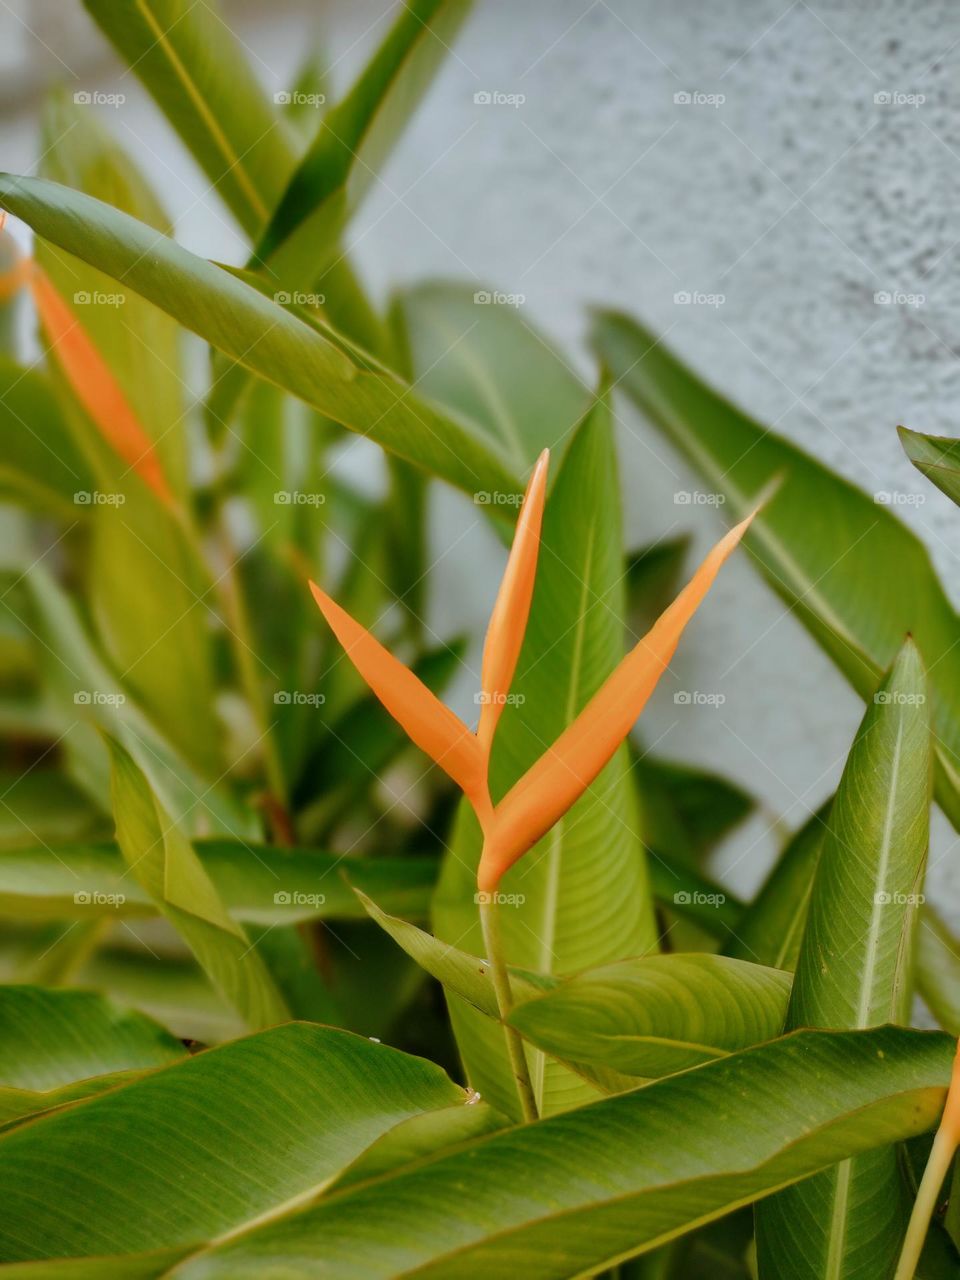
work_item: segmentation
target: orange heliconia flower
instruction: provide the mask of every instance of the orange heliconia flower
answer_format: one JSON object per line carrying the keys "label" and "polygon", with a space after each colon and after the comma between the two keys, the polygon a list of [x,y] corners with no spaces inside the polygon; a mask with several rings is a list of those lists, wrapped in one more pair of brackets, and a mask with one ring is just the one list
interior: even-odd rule
{"label": "orange heliconia flower", "polygon": [[104,438],[124,462],[128,464],[168,507],[174,506],[173,497],[153,444],[110,369],[76,316],[39,265],[31,262],[28,279],[35,305],[54,355],[75,395]]}
{"label": "orange heliconia flower", "polygon": [[727,533],[710,552],[689,583],[609,677],[576,718],[495,807],[489,794],[489,763],[495,730],[516,668],[528,620],[533,592],[546,490],[547,450],[538,459],[525,494],[508,563],[487,631],[482,663],[482,709],[475,734],[412,673],[311,581],[314,598],[354,666],[385,707],[419,746],[454,780],[472,804],[483,832],[483,845],[477,881],[481,893],[493,893],[502,875],[562,817],[588,788],[628,734],[671,659],[685,627],[708,592],[720,568],[748,530],[753,514]]}

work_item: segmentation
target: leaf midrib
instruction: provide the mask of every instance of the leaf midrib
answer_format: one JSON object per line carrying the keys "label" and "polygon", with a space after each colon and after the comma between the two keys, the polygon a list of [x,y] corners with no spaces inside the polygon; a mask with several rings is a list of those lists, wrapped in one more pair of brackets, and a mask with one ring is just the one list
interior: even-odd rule
{"label": "leaf midrib", "polygon": [[136,0],[137,8],[155,39],[154,48],[159,48],[168,61],[173,71],[207,128],[214,143],[221,153],[228,166],[226,173],[222,175],[220,181],[228,174],[233,174],[247,199],[253,211],[263,224],[267,219],[269,212],[237,155],[169,39],[169,32],[164,30],[148,6],[147,0]]}

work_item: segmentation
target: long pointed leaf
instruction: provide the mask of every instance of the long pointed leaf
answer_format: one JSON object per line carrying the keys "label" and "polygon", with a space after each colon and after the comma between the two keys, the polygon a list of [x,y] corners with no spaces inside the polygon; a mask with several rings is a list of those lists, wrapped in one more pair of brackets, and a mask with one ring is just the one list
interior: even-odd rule
{"label": "long pointed leaf", "polygon": [[30,224],[38,234],[129,286],[241,364],[310,404],[349,429],[365,435],[423,469],[473,493],[480,489],[515,492],[516,480],[497,459],[479,431],[436,410],[386,370],[351,359],[333,339],[268,298],[236,276],[191,253],[136,220],[89,197],[43,180],[0,175],[0,205]]}
{"label": "long pointed leaf", "polygon": [[182,1280],[253,1280],[275,1264],[291,1277],[333,1274],[344,1280],[396,1280],[401,1276],[446,1280],[506,1275],[536,1280],[561,1280],[594,1274],[846,1157],[923,1132],[935,1124],[949,1078],[953,1044],[942,1035],[885,1028],[871,1032],[803,1032],[548,1119],[472,1142],[447,1154],[328,1199],[204,1253],[181,1267]]}
{"label": "long pointed leaf", "polygon": [[245,230],[254,236],[262,230],[283,192],[295,164],[295,150],[289,128],[265,96],[233,32],[212,3],[192,4],[177,0],[84,0],[85,7],[151,94]]}
{"label": "long pointed leaf", "polygon": [[603,313],[597,320],[593,342],[619,384],[737,512],[745,509],[750,496],[777,474],[784,475],[782,486],[758,517],[746,546],[771,584],[864,699],[871,697],[883,672],[890,666],[908,632],[912,634],[929,671],[937,764],[937,800],[956,827],[960,821],[960,621],[935,574],[925,547],[894,514],[881,493],[876,501],[761,424],[755,422],[705,384],[638,324],[622,315]]}
{"label": "long pointed leaf", "polygon": [[260,954],[228,912],[192,847],[158,804],[144,776],[126,750],[116,740],[108,739],[113,769],[114,807],[119,845],[131,871],[145,888],[159,911],[175,926],[213,983],[253,1029],[288,1020],[290,1013]]}
{"label": "long pointed leaf", "polygon": [[[557,472],[543,521],[537,578],[525,641],[494,743],[491,765],[491,795],[496,802],[574,719],[623,656],[622,552],[616,459],[608,413],[602,400],[582,423]],[[499,888],[507,896],[500,909],[507,958],[515,967],[560,975],[656,948],[657,935],[643,851],[637,832],[636,797],[629,774],[629,754],[624,746],[574,807],[525,860],[505,876]],[[483,952],[475,896],[481,838],[473,815],[462,810],[438,888],[434,917],[436,936],[476,954]],[[499,1029],[455,1000],[451,1004],[455,1029],[471,1083],[495,1106],[512,1115],[517,1101]],[[589,1088],[538,1053],[532,1053],[534,1084],[546,1112],[589,1099]]]}
{"label": "long pointed leaf", "polygon": [[[909,1011],[911,947],[928,844],[931,769],[929,717],[924,670],[915,646],[908,640],[866,714],[852,748],[830,814],[817,870],[786,1021],[787,1029],[810,1026],[861,1027],[906,1020]],[[857,1161],[846,1162],[775,1197],[757,1210],[759,1276],[788,1280],[875,1280],[892,1269],[905,1228],[908,1205],[895,1149],[882,1147]]]}

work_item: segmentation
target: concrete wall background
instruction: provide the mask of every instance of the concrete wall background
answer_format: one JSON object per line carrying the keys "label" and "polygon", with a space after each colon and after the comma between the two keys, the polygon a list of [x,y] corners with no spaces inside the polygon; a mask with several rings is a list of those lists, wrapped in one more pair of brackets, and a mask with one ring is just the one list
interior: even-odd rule
{"label": "concrete wall background", "polygon": [[[480,0],[434,89],[354,227],[355,257],[375,294],[429,276],[475,279],[527,297],[522,314],[557,339],[584,377],[593,372],[583,342],[588,304],[616,305],[641,316],[722,391],[866,489],[919,495],[924,501],[899,510],[924,538],[952,596],[958,596],[960,512],[920,480],[899,451],[895,424],[956,435],[960,368],[960,10],[931,0],[807,4],[802,0],[726,0],[706,8],[690,0],[663,7],[649,0]],[[831,792],[863,709],[838,675],[743,561],[730,566],[645,719],[645,737],[660,753],[722,769],[762,796],[767,813],[721,857],[737,886],[752,886],[772,851],[771,815],[796,825]],[[77,87],[116,88],[121,76],[80,12],[51,0],[5,6],[0,28],[17,68],[34,67],[16,104],[7,100],[2,167],[28,171],[36,161],[30,86],[51,75]],[[220,258],[242,257],[223,210],[129,74],[117,134],[152,166],[185,244]],[[500,553],[467,500],[438,491],[434,513],[438,589],[432,626],[441,633],[484,626]],[[620,423],[628,536],[636,544],[692,526],[704,544],[720,526],[708,513],[675,506],[672,494],[695,483],[657,434],[623,404]],[[275,3],[228,10],[270,90],[286,87],[314,23],[312,5]],[[326,33],[340,87],[386,28],[394,3],[365,0],[324,6]],[[960,910],[960,863],[954,835],[940,821],[932,855],[931,891]],[[724,692],[722,708],[675,706],[676,687]],[[472,95],[481,90],[526,95],[522,106],[477,106]],[[722,307],[675,305],[679,290],[724,294]],[[874,293],[923,294],[923,305],[875,305]],[[679,92],[724,96],[721,105],[676,104]],[[490,590],[478,590],[477,560],[491,563]],[[351,464],[368,472],[377,462],[359,448]]]}

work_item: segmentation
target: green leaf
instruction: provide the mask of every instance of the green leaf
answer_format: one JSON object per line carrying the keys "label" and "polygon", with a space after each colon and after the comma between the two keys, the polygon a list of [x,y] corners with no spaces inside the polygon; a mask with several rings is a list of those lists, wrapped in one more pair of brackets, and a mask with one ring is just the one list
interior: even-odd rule
{"label": "green leaf", "polygon": [[[113,449],[58,376],[58,382],[71,404],[71,419],[98,482],[93,485],[116,501],[91,507],[92,540],[85,566],[87,592],[100,635],[118,670],[167,737],[212,777],[222,772],[219,723],[213,715],[196,715],[197,708],[214,704],[214,690],[209,619],[209,576],[187,528]],[[36,255],[62,298],[102,357],[157,452],[165,476],[173,492],[183,498],[187,487],[186,431],[183,406],[185,385],[179,366],[177,325],[163,311],[83,262],[41,242]],[[95,113],[57,93],[45,110],[42,173],[135,217],[154,234],[170,234],[169,221],[138,168],[98,122]]]}
{"label": "green leaf", "polygon": [[134,219],[91,198],[43,180],[0,176],[0,205],[30,224],[37,234],[128,285],[233,359],[318,409],[322,413],[424,469],[472,493],[480,489],[516,492],[518,481],[496,457],[480,430],[439,412],[388,371],[370,361],[348,354],[334,332],[308,322],[264,296],[257,288],[188,251]]}
{"label": "green leaf", "polygon": [[212,982],[252,1029],[289,1019],[289,1011],[261,957],[240,926],[232,918],[187,839],[171,821],[154,796],[147,781],[129,753],[117,741],[107,737],[113,769],[114,808],[119,846],[131,871],[150,896],[158,911],[177,929]]}
{"label": "green leaf", "polygon": [[868,1032],[801,1032],[599,1102],[476,1141],[363,1186],[336,1194],[201,1254],[181,1267],[182,1280],[260,1280],[272,1265],[287,1278],[330,1274],[346,1280],[385,1280],[407,1275],[439,1280],[506,1275],[536,1280],[561,1280],[593,1274],[842,1159],[926,1131],[938,1121],[954,1047],[944,1035],[885,1028]]}
{"label": "green leaf", "polygon": [[236,803],[226,791],[203,780],[154,727],[93,648],[72,602],[41,562],[31,567],[22,579],[26,602],[14,609],[15,595],[9,593],[0,602],[0,618],[5,609],[18,618],[23,615],[40,643],[39,654],[44,664],[45,688],[67,719],[68,730],[59,743],[69,757],[73,774],[91,794],[109,810],[110,794],[107,754],[92,725],[107,731],[118,738],[149,777],[166,810],[177,820],[210,833],[224,833],[240,839],[256,830],[248,811]]}
{"label": "green leaf", "polygon": [[633,633],[644,634],[676,596],[683,584],[682,575],[690,547],[690,535],[681,535],[673,539],[661,540],[638,549],[627,556],[625,588],[630,626]]}
{"label": "green leaf", "polygon": [[278,204],[253,259],[266,263],[271,275],[289,287],[305,288],[320,277],[323,269],[337,250],[345,225],[374,181],[393,147],[424,96],[470,8],[469,0],[408,0],[386,38],[347,96],[322,117],[314,138]]}
{"label": "green leaf", "polygon": [[952,1035],[960,1036],[960,944],[944,922],[929,904],[924,904],[916,937],[916,976],[918,991],[942,1027]]}
{"label": "green leaf", "polygon": [[74,503],[74,494],[95,488],[89,465],[78,449],[60,411],[51,387],[40,372],[21,367],[5,356],[0,356],[0,429],[4,443],[3,455],[0,459],[0,495],[29,507],[73,522],[84,518],[85,508]]}
{"label": "green leaf", "polygon": [[[488,1018],[499,1019],[499,1010],[488,961],[481,957],[468,954],[456,946],[448,944],[404,920],[388,914],[373,900],[358,890],[357,896],[369,916],[422,968],[451,992],[460,997]],[[554,986],[558,980],[549,975],[519,969],[511,965],[511,981],[515,999],[524,1000]]]}
{"label": "green leaf", "polygon": [[[232,916],[245,923],[273,926],[317,919],[360,919],[365,916],[350,886],[365,890],[390,911],[418,919],[427,918],[438,862],[430,857],[347,857],[310,849],[296,850],[232,840],[195,840],[193,850]],[[130,874],[117,844],[105,842],[93,844],[34,844],[0,853],[0,914],[36,920],[88,919],[100,915],[121,918],[154,913],[155,907],[148,891]]]}
{"label": "green leaf", "polygon": [[285,188],[295,163],[294,145],[286,124],[268,101],[233,32],[209,1],[199,5],[171,0],[84,0],[85,7],[128,65],[142,81],[242,227],[253,236],[261,231]]}
{"label": "green leaf", "polygon": [[[852,747],[831,811],[817,868],[785,1028],[816,1026],[858,1028],[907,1019],[909,1014],[911,945],[928,846],[931,765],[929,712],[926,703],[926,679],[917,648],[908,640],[868,709]],[[867,1280],[886,1275],[897,1257],[909,1209],[896,1150],[881,1147],[857,1161],[846,1162],[776,1197],[756,1211],[760,1277]],[[785,1240],[804,1241],[804,1248],[783,1250]]]}
{"label": "green leaf", "polygon": [[727,941],[735,929],[745,910],[744,904],[724,886],[686,865],[682,858],[656,851],[648,860],[652,890],[659,904],[700,928],[712,937]]}
{"label": "green leaf", "polygon": [[628,1075],[657,1078],[776,1037],[782,1029],[791,983],[790,976],[777,970],[715,955],[681,953],[626,960],[570,977],[548,992],[518,1004],[508,1021],[543,1050],[559,1058],[610,1068]]}
{"label": "green leaf", "polygon": [[790,838],[760,890],[740,918],[725,949],[727,955],[790,971],[795,971],[807,916],[815,871],[820,856],[831,805],[831,800],[816,813]]}
{"label": "green leaf", "polygon": [[644,754],[633,761],[633,775],[640,794],[643,838],[645,845],[657,855],[663,853],[693,864],[703,859],[717,843],[754,810],[756,801],[742,789],[721,776],[699,769],[658,759]]}
{"label": "green leaf", "polygon": [[[181,367],[177,326],[167,315],[126,287],[93,268],[43,243],[37,246],[37,257],[107,364],[148,436],[153,440],[166,477],[174,493],[183,496],[187,485],[187,447],[184,413],[186,385]],[[129,214],[163,235],[173,234],[170,219],[141,169],[101,122],[101,117],[87,105],[77,104],[62,90],[49,95],[43,106],[40,176],[87,194]]]}
{"label": "green leaf", "polygon": [[[496,303],[477,304],[476,297],[494,295],[488,291],[477,292],[461,284],[433,283],[403,291],[393,299],[391,319],[412,378],[427,396],[481,425],[498,446],[498,452],[516,474],[525,474],[545,446],[554,449],[554,470],[572,433],[589,406],[589,393],[561,354],[510,306]],[[492,506],[498,502],[497,493],[485,495]]]}
{"label": "green leaf", "polygon": [[0,1086],[39,1092],[55,1089],[94,1076],[140,1068],[163,1066],[185,1056],[183,1044],[141,1013],[128,1010],[93,992],[49,989],[30,985],[0,986]]}
{"label": "green leaf", "polygon": [[900,427],[898,431],[902,445],[907,456],[916,468],[922,474],[944,493],[955,503],[960,504],[960,440],[924,434]]}
{"label": "green leaf", "polygon": [[34,845],[39,841],[52,843],[93,837],[104,829],[106,820],[85,795],[62,772],[36,767],[26,772],[20,771],[14,773],[0,770],[0,849],[13,849]]}
{"label": "green leaf", "polygon": [[620,315],[602,312],[595,325],[594,344],[621,387],[688,458],[713,488],[726,495],[735,512],[744,512],[752,496],[779,474],[783,482],[755,521],[745,543],[768,580],[864,699],[869,698],[902,644],[904,633],[912,633],[929,672],[937,765],[937,800],[956,827],[960,822],[960,622],[934,572],[926,548],[881,500],[877,502],[768,429],[753,421],[703,383],[638,324]]}
{"label": "green leaf", "polygon": [[[359,890],[357,895],[370,917],[423,969],[441,983],[449,999],[456,998],[489,1019],[499,1020],[499,1009],[488,960],[470,955],[403,920],[387,914]],[[566,1061],[563,1070],[582,1078],[581,1090],[588,1099],[593,1099],[598,1091],[612,1093],[632,1087],[635,1082],[623,1074],[603,1066],[582,1061]],[[510,967],[513,998],[523,1001],[556,987],[560,980],[550,975]]]}
{"label": "green leaf", "polygon": [[[0,1135],[0,1184],[8,1210],[0,1235],[0,1257],[7,1261],[134,1252],[220,1238],[309,1201],[378,1138],[416,1114],[465,1104],[468,1096],[432,1064],[341,1031],[293,1023],[192,1057],[87,1101],[47,1115]],[[70,1186],[69,1200],[49,1195],[51,1179]]]}
{"label": "green leaf", "polygon": [[[495,802],[536,761],[574,718],[624,656],[621,532],[616,460],[607,406],[601,400],[580,426],[565,455],[545,509],[535,590],[523,649],[493,745],[491,789]],[[543,973],[564,974],[656,948],[657,938],[627,749],[624,745],[567,815],[504,877],[501,888],[507,899],[501,913],[506,955],[513,965]],[[463,805],[438,889],[433,923],[438,937],[474,952],[483,951],[474,894],[481,839],[474,815]],[[500,1030],[453,1001],[453,1023],[471,1083],[497,1108],[511,1115],[517,1106]],[[535,1053],[531,1070],[542,1113],[589,1100],[589,1087]]]}

